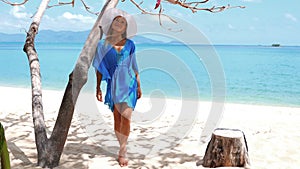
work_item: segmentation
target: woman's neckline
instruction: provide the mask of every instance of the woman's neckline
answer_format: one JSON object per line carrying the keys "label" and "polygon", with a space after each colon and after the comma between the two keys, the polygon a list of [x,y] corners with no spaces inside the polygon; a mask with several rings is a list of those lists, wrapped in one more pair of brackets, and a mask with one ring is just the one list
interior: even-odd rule
{"label": "woman's neckline", "polygon": [[[124,44],[119,46],[120,45],[111,45],[114,50],[118,53],[120,53],[125,47],[127,43],[128,39],[126,38],[125,37],[124,42],[125,40]],[[115,47],[117,46],[121,48],[119,50]],[[122,40],[122,41],[123,41],[123,40]]]}

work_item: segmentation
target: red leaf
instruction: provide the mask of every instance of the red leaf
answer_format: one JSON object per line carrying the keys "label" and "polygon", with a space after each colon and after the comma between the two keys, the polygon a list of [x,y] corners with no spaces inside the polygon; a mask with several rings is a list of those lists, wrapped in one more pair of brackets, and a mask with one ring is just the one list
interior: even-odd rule
{"label": "red leaf", "polygon": [[161,0],[157,0],[156,4],[154,9],[156,9],[160,6]]}

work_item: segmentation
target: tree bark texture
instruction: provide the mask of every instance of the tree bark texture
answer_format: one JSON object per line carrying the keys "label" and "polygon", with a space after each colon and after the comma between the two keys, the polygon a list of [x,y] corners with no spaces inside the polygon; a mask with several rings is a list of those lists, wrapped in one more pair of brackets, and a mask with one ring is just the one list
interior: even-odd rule
{"label": "tree bark texture", "polygon": [[69,75],[69,81],[66,88],[53,131],[49,139],[47,137],[46,130],[46,126],[44,121],[41,84],[40,65],[34,42],[39,26],[41,19],[48,5],[50,0],[43,0],[41,3],[39,8],[27,33],[26,41],[23,50],[27,55],[29,63],[31,76],[32,96],[32,113],[38,157],[38,166],[52,168],[58,166],[71,123],[73,116],[74,109],[78,96],[83,85],[87,82],[88,72],[91,63],[96,50],[96,47],[100,37],[100,31],[99,26],[100,20],[105,10],[115,7],[119,0],[107,0],[90,33],[86,41],[73,72]]}
{"label": "tree bark texture", "polygon": [[232,129],[218,128],[213,133],[210,141],[207,147],[203,161],[203,166],[212,168],[219,167],[244,167],[248,168],[250,165],[250,161],[248,155],[248,148],[246,140],[244,133],[240,130],[236,129]]}
{"label": "tree bark texture", "polygon": [[43,110],[42,95],[41,79],[40,70],[40,66],[37,52],[36,52],[34,43],[35,37],[38,32],[39,25],[42,17],[50,1],[51,0],[43,0],[40,5],[37,12],[34,17],[33,21],[30,26],[29,30],[27,33],[26,41],[23,50],[26,54],[29,62],[31,78],[32,98],[32,112],[34,128],[35,136],[35,140],[37,148],[38,158],[38,163],[42,162],[42,158],[46,158],[45,156],[47,149],[47,139],[46,128],[44,120]]}
{"label": "tree bark texture", "polygon": [[69,80],[65,90],[64,96],[60,107],[58,115],[52,134],[50,138],[50,145],[52,153],[51,152],[53,159],[53,163],[57,166],[59,162],[68,133],[71,123],[77,99],[82,88],[87,81],[88,77],[88,71],[96,51],[96,48],[100,38],[100,33],[101,35],[99,25],[100,25],[100,21],[105,10],[112,8],[116,6],[119,0],[107,0],[106,4],[105,4],[92,29],[84,45],[82,52],[81,52],[73,71],[69,76]]}

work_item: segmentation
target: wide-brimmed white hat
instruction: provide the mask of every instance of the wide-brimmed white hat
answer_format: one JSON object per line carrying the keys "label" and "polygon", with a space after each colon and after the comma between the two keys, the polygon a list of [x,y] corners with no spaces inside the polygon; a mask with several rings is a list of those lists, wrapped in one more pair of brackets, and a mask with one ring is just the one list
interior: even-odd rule
{"label": "wide-brimmed white hat", "polygon": [[121,16],[125,18],[127,22],[127,38],[130,38],[136,35],[137,30],[137,26],[134,17],[130,15],[124,11],[121,10],[116,8],[111,8],[107,10],[106,10],[101,19],[100,24],[105,35],[107,35],[111,24],[114,18],[118,16]]}

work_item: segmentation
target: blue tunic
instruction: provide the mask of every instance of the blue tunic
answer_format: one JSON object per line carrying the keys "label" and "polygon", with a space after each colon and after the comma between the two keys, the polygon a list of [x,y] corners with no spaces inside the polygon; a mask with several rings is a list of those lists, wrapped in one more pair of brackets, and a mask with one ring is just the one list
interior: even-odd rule
{"label": "blue tunic", "polygon": [[136,77],[135,72],[138,72],[138,68],[135,53],[135,46],[133,41],[127,38],[125,44],[120,52],[119,52],[109,44],[104,44],[105,42],[103,40],[99,42],[97,48],[95,56],[93,61],[93,65],[97,71],[99,71],[102,75],[102,80],[107,81],[107,89],[104,103],[108,105],[112,112],[114,108],[114,104],[121,103],[128,103],[126,104],[134,110],[137,100],[137,81]]}

